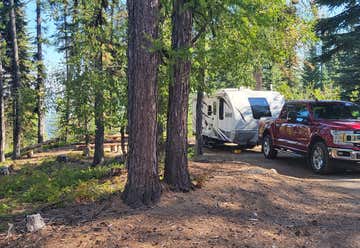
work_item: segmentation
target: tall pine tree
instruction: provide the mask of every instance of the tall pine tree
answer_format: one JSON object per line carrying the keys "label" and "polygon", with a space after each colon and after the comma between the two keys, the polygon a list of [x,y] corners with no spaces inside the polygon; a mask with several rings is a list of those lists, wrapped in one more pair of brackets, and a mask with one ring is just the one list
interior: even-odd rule
{"label": "tall pine tree", "polygon": [[323,43],[323,52],[320,58],[324,61],[332,60],[332,63],[339,62],[340,67],[334,68],[336,72],[333,80],[342,87],[342,96],[346,99],[353,97],[351,100],[360,101],[359,90],[360,92],[360,74],[359,70],[360,60],[360,2],[356,0],[344,0],[340,1],[328,0],[316,0],[317,4],[324,6],[338,13],[332,16],[320,19],[316,28],[317,32]]}

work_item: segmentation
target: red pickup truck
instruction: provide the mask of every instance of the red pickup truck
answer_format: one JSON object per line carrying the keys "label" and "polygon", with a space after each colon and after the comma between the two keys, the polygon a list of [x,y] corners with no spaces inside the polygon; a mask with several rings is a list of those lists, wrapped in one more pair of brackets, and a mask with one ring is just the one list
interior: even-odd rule
{"label": "red pickup truck", "polygon": [[315,173],[327,173],[331,171],[332,167],[332,160],[338,160],[360,162],[360,106],[351,102],[337,101],[317,101],[290,101],[285,104],[278,118],[274,119],[265,119],[260,121],[259,132],[259,140],[262,145],[262,150],[265,157],[269,159],[275,159],[279,150],[292,151],[306,156],[309,164]]}

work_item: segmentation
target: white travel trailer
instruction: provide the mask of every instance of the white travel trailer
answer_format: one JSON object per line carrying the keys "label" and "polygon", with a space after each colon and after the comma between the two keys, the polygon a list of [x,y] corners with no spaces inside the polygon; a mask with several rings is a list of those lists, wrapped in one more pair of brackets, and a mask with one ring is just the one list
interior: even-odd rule
{"label": "white travel trailer", "polygon": [[[206,143],[234,143],[243,148],[251,148],[258,144],[258,129],[259,119],[263,117],[278,117],[285,102],[284,98],[280,93],[272,91],[255,91],[248,89],[221,89],[211,96],[205,96],[203,100],[202,111],[203,116],[202,133]],[[193,124],[193,130],[196,131],[196,98],[192,102]]]}

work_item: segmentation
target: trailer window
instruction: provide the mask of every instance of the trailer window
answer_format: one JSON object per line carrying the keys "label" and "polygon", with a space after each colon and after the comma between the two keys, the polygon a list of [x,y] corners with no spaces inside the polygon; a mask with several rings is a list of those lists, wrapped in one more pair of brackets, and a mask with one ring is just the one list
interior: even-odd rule
{"label": "trailer window", "polygon": [[248,99],[252,110],[254,120],[255,119],[259,119],[262,117],[272,117],[269,104],[266,98],[250,98]]}
{"label": "trailer window", "polygon": [[224,99],[222,98],[220,98],[219,103],[219,119],[222,120],[224,119]]}
{"label": "trailer window", "polygon": [[217,107],[216,102],[213,102],[213,115],[216,115],[217,113]]}
{"label": "trailer window", "polygon": [[208,105],[208,111],[207,112],[208,116],[212,115],[212,106],[210,105]]}

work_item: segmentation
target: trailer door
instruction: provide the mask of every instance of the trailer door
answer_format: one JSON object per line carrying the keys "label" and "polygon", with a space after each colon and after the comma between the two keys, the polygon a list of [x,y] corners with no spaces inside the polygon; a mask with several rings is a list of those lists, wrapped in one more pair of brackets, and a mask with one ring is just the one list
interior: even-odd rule
{"label": "trailer door", "polygon": [[231,132],[233,128],[233,115],[231,107],[224,98],[220,97],[218,100],[218,127],[222,133],[226,136],[227,140],[230,141],[231,139]]}

